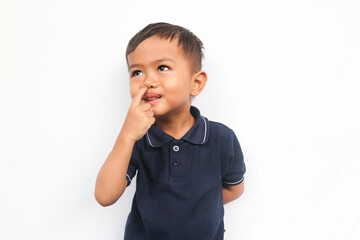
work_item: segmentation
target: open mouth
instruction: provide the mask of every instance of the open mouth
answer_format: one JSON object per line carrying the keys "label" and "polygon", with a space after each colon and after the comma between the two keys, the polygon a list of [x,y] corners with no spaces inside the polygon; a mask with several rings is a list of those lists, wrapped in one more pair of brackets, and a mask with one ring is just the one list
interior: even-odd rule
{"label": "open mouth", "polygon": [[150,98],[142,98],[146,101],[151,101],[161,98],[159,97],[154,97]]}
{"label": "open mouth", "polygon": [[153,102],[161,98],[161,96],[157,94],[151,93],[147,93],[149,94],[145,94],[143,98],[144,101],[149,102]]}

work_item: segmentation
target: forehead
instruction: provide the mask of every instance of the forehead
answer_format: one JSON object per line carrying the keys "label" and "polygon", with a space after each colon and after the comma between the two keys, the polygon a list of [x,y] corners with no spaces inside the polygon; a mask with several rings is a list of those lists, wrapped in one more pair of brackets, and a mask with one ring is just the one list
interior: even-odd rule
{"label": "forehead", "polygon": [[163,39],[157,36],[151,36],[143,41],[137,46],[135,50],[128,55],[128,60],[129,66],[142,64],[143,65],[152,63],[162,59],[170,59],[175,62],[180,63],[188,62],[181,46],[178,46],[178,40],[179,39],[175,38],[170,41],[170,39]]}

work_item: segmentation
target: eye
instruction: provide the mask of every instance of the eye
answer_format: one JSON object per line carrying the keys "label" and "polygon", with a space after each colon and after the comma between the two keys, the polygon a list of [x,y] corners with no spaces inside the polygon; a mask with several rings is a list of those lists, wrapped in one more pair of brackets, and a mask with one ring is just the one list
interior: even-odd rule
{"label": "eye", "polygon": [[131,75],[132,77],[141,75],[143,73],[139,70],[134,70],[136,71],[133,71]]}
{"label": "eye", "polygon": [[162,65],[158,67],[158,71],[164,71],[169,70],[169,67],[165,66],[166,65]]}

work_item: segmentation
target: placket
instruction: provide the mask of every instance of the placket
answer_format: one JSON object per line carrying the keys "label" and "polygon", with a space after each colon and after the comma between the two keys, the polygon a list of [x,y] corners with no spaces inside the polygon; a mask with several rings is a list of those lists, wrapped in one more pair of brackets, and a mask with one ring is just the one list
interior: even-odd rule
{"label": "placket", "polygon": [[183,148],[184,146],[183,141],[181,140],[173,140],[171,144],[170,157],[170,163],[169,161],[170,167],[170,181],[183,181],[184,179],[184,156],[185,152]]}

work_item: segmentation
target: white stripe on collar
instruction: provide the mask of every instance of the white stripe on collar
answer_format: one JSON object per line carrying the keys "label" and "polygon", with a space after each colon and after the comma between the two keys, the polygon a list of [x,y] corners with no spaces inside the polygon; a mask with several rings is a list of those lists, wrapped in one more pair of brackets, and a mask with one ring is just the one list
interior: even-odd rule
{"label": "white stripe on collar", "polygon": [[204,138],[201,144],[203,144],[204,143],[206,139],[207,129],[207,125],[206,121],[202,115],[201,117],[203,120],[205,124]]}
{"label": "white stripe on collar", "polygon": [[149,142],[152,147],[153,147],[155,146],[151,143],[148,132],[146,134]]}

